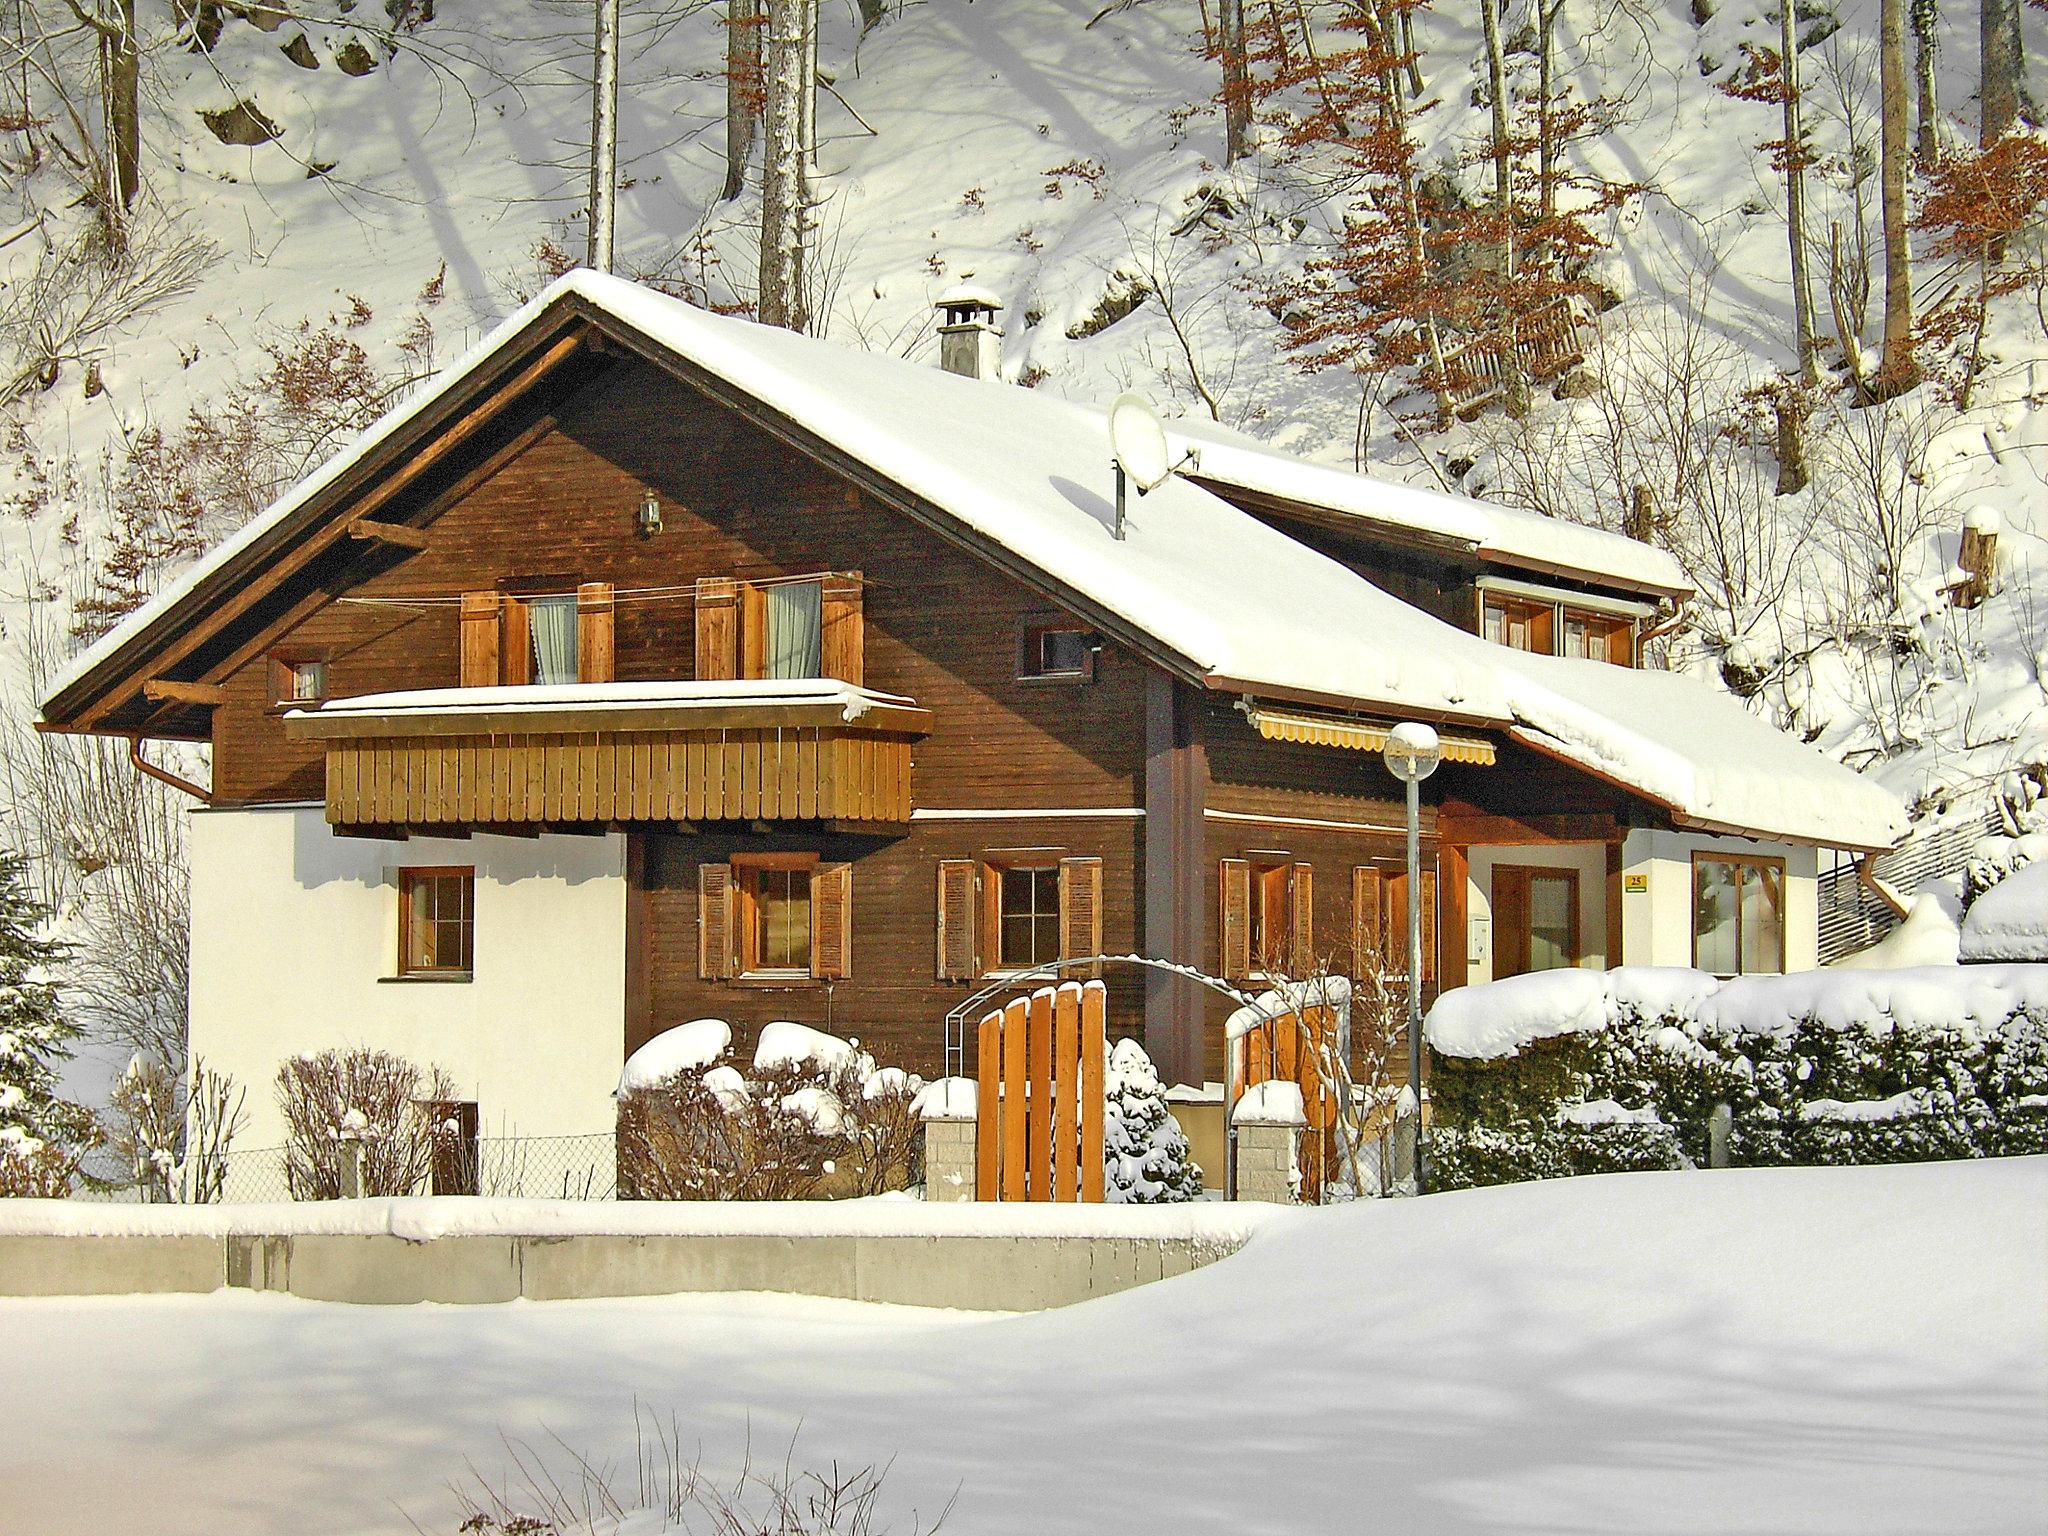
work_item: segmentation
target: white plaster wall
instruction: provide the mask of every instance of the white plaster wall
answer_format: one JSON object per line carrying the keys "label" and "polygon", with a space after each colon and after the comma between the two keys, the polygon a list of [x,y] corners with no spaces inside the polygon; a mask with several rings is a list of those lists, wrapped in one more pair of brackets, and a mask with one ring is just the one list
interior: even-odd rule
{"label": "white plaster wall", "polygon": [[[370,1046],[446,1069],[460,1097],[476,1100],[484,1137],[609,1134],[623,1053],[625,924],[624,842],[619,836],[380,841],[333,836],[316,805],[199,811],[192,816],[191,1040],[194,1052],[247,1087],[248,1122],[235,1143],[244,1150],[278,1146],[285,1137],[273,1090],[277,1067],[289,1055],[333,1047]],[[403,866],[472,865],[476,868],[474,978],[471,982],[397,981],[398,872]]]}
{"label": "white plaster wall", "polygon": [[[1812,847],[1701,834],[1637,829],[1629,833],[1623,847],[1623,964],[1689,967],[1692,963],[1692,854],[1697,851],[1780,858],[1785,861],[1786,970],[1811,970],[1818,965],[1818,850]],[[1648,891],[1628,891],[1629,876],[1647,876]]]}
{"label": "white plaster wall", "polygon": [[1606,847],[1600,844],[1571,845],[1473,846],[1469,854],[1467,932],[1461,940],[1466,946],[1469,982],[1476,984],[1493,980],[1491,889],[1495,863],[1572,869],[1578,872],[1579,928],[1583,968],[1607,968],[1606,899]]}

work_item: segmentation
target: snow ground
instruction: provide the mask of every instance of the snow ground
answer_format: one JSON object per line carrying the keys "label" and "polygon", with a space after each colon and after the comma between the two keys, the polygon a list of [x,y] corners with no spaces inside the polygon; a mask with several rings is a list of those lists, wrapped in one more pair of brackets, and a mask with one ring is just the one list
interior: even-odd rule
{"label": "snow ground", "polygon": [[1650,1532],[2039,1532],[2048,1484],[2048,1159],[1882,1168],[1631,1175],[1561,1181],[1330,1210],[1267,1230],[1242,1254],[1184,1278],[1062,1311],[1006,1318],[750,1296],[475,1307],[352,1308],[257,1296],[0,1301],[10,1367],[0,1379],[0,1527],[48,1535],[127,1529],[176,1532],[453,1530],[449,1491],[467,1456],[494,1475],[507,1461],[502,1436],[631,1459],[634,1400],[679,1420],[710,1466],[733,1467],[746,1442],[778,1452],[800,1428],[799,1460],[897,1458],[886,1485],[896,1516],[930,1515],[959,1489],[948,1532]]}

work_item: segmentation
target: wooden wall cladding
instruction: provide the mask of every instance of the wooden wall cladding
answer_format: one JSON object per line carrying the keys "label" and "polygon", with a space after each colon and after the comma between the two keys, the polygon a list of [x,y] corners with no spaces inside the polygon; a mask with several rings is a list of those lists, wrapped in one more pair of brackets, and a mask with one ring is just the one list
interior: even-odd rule
{"label": "wooden wall cladding", "polygon": [[[1047,599],[877,502],[650,366],[622,357],[589,382],[549,403],[553,424],[428,525],[429,546],[381,575],[344,589],[278,643],[326,657],[334,697],[454,685],[459,679],[459,609],[447,596],[537,578],[613,583],[615,676],[622,681],[695,678],[694,583],[701,577],[751,579],[834,571],[861,572],[862,675],[867,687],[911,697],[934,713],[932,734],[914,748],[921,804],[949,807],[1129,807],[1141,802],[1145,662],[1109,648],[1091,684],[1023,683],[1016,678],[1017,635],[1026,615],[1047,611]],[[325,776],[318,746],[286,739],[261,655],[223,678],[230,699],[214,712],[215,788],[224,805],[321,798]],[[646,490],[661,499],[665,531],[649,539],[636,534],[635,512]]]}
{"label": "wooden wall cladding", "polygon": [[328,745],[325,768],[326,820],[337,825],[421,826],[575,822],[833,819],[901,823],[912,813],[910,741],[821,729],[400,738],[355,738]]}

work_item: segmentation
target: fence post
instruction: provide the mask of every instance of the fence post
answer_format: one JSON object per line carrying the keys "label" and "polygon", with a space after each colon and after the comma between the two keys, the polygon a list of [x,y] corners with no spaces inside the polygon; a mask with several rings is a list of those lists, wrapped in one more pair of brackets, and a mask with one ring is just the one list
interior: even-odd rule
{"label": "fence post", "polygon": [[965,1202],[976,1200],[978,1138],[977,1115],[977,1085],[971,1078],[954,1077],[937,1080],[922,1091],[918,1105],[924,1133],[924,1187],[926,1201]]}
{"label": "fence post", "polygon": [[1275,1078],[1250,1086],[1238,1100],[1231,1117],[1238,1135],[1236,1162],[1236,1199],[1287,1204],[1299,1203],[1301,1175],[1298,1163],[1299,1143],[1307,1118],[1300,1084]]}
{"label": "fence post", "polygon": [[360,1137],[352,1131],[344,1130],[340,1135],[340,1187],[341,1199],[363,1199],[364,1148]]}
{"label": "fence post", "polygon": [[1731,1107],[1725,1103],[1717,1103],[1710,1113],[1707,1126],[1708,1136],[1708,1167],[1716,1169],[1724,1169],[1730,1166],[1730,1146],[1733,1119]]}

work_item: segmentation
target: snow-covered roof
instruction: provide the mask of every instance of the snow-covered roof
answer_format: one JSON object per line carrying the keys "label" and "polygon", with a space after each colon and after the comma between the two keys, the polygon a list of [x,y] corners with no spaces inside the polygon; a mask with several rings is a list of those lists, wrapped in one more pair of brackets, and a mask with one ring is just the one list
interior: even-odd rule
{"label": "snow-covered roof", "polygon": [[1662,595],[1687,595],[1692,585],[1667,551],[1600,529],[1430,489],[1400,484],[1301,459],[1252,436],[1192,417],[1167,423],[1177,453],[1195,449],[1202,479],[1357,518],[1360,522],[1465,544],[1480,556],[1539,571],[1601,579]]}
{"label": "snow-covered roof", "polygon": [[[558,279],[424,392],[390,415],[78,658],[51,692],[55,698],[142,637],[204,580],[269,535],[438,398],[460,386],[556,304],[576,299],[779,416],[1057,587],[1081,608],[1173,657],[1211,687],[1531,731],[1533,740],[1668,807],[1677,819],[1847,847],[1890,846],[1903,821],[1885,792],[1751,717],[1738,704],[1695,680],[1584,661],[1526,658],[1445,623],[1181,476],[1131,502],[1126,537],[1117,539],[1104,410],[710,313],[618,278],[579,269]],[[1449,519],[1497,520],[1498,510],[1302,466],[1302,473],[1346,479]],[[1676,577],[1667,556],[1633,545],[1654,581]],[[1617,541],[1538,518],[1552,535]]]}

